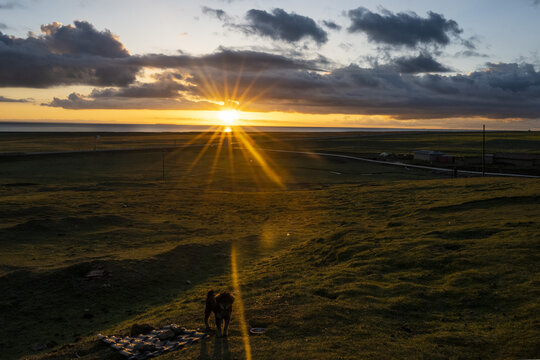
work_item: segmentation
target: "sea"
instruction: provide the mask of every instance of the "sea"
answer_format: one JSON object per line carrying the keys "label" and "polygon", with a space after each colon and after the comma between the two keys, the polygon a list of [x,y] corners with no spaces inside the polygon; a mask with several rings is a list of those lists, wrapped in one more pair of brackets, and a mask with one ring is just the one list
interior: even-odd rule
{"label": "sea", "polygon": [[[197,132],[206,131],[214,127],[206,125],[187,125],[165,124],[127,124],[95,123],[66,123],[44,122],[0,122],[0,132],[90,132],[94,133],[105,132],[169,132]],[[471,131],[469,130],[421,129],[415,128],[371,128],[349,127],[313,127],[283,126],[251,126],[241,128],[248,132],[379,132],[384,131],[388,132],[427,131]]]}

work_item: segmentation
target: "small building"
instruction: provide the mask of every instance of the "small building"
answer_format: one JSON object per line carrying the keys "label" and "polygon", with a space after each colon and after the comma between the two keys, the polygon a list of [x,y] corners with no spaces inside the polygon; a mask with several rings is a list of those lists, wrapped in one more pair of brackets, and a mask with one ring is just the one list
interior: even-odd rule
{"label": "small building", "polygon": [[434,162],[438,160],[438,157],[445,156],[445,154],[441,152],[437,151],[427,150],[417,150],[419,151],[414,151],[414,160],[421,161],[430,162]]}
{"label": "small building", "polygon": [[454,163],[454,157],[450,155],[442,154],[444,155],[437,156],[437,162],[442,163]]}

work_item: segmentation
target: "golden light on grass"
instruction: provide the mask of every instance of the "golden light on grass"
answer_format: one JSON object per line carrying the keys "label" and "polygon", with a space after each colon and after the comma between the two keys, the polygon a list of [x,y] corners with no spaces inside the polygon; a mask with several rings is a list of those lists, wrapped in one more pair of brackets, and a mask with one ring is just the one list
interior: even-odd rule
{"label": "golden light on grass", "polygon": [[269,178],[276,184],[283,188],[285,187],[283,182],[280,177],[268,162],[265,158],[263,154],[256,148],[256,144],[246,132],[239,128],[235,133],[236,137],[240,142],[243,147],[242,150],[247,150],[247,152],[256,162],[262,169]]}
{"label": "golden light on grass", "polygon": [[242,298],[241,291],[238,278],[237,254],[236,247],[233,243],[231,250],[231,271],[232,281],[235,297],[235,301],[237,304],[237,306],[241,328],[242,338],[244,346],[246,360],[250,360],[252,359],[248,328],[245,316],[244,306]]}

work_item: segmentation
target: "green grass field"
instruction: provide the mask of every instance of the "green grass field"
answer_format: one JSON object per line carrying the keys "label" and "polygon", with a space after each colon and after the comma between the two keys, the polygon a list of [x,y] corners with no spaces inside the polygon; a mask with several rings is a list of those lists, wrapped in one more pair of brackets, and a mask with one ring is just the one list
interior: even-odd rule
{"label": "green grass field", "polygon": [[[478,156],[482,149],[482,132],[442,132],[403,132],[399,133],[373,132],[317,133],[251,133],[252,137],[262,146],[270,148],[281,148],[311,150],[323,149],[330,151],[365,154],[396,153],[411,153],[416,150],[428,149],[441,151],[458,156]],[[193,139],[195,133],[98,133],[100,137],[96,142],[94,133],[7,133],[0,133],[0,153],[87,150],[94,150],[94,143],[97,149],[107,149],[179,146]],[[486,132],[486,153],[505,152],[539,153],[540,132],[502,132]],[[194,142],[202,145],[210,138],[210,133]]]}
{"label": "green grass field", "polygon": [[[2,359],[119,359],[123,358],[97,340],[96,333],[125,334],[133,323],[145,322],[157,326],[174,322],[190,328],[203,328],[204,297],[208,289],[233,290],[231,260],[238,260],[238,279],[245,311],[244,317],[235,306],[229,339],[212,339],[182,351],[163,355],[160,359],[246,359],[240,325],[242,318],[249,327],[267,327],[265,335],[249,337],[252,359],[511,359],[540,357],[540,316],[540,181],[533,179],[495,178],[450,178],[434,173],[344,160],[278,153],[261,153],[271,173],[253,155],[237,149],[217,151],[216,145],[199,157],[201,146],[165,152],[165,181],[161,151],[76,154],[0,159],[0,351]],[[54,134],[48,139],[43,135],[11,135],[13,148],[2,142],[3,151],[44,151],[40,144],[48,144],[48,151],[74,149],[78,137]],[[300,135],[273,134],[285,148],[351,152],[349,139],[330,134],[331,139],[300,139]],[[122,141],[121,147],[174,141],[176,135],[122,135],[114,141]],[[535,144],[510,137],[507,147],[532,153]],[[407,134],[394,137],[395,150],[419,146]],[[449,147],[462,141],[463,153],[474,141],[456,135]],[[94,268],[104,269],[107,276],[89,279],[84,276]],[[278,143],[263,143],[265,135],[254,136],[262,147],[278,147]],[[29,348],[38,342],[51,347],[38,353]],[[365,147],[377,147],[366,136]],[[189,141],[192,135],[184,134],[181,141]],[[280,186],[269,174],[281,179]]]}

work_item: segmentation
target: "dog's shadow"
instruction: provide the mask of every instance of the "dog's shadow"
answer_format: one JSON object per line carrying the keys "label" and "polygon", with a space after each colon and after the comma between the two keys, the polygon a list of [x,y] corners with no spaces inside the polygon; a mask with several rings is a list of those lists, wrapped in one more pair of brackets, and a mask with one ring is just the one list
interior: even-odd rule
{"label": "dog's shadow", "polygon": [[210,358],[208,351],[208,346],[210,341],[206,340],[201,342],[200,355],[198,359],[201,360],[230,360],[231,356],[229,348],[228,339],[226,338],[219,338],[215,337],[212,342],[214,347],[213,355]]}

